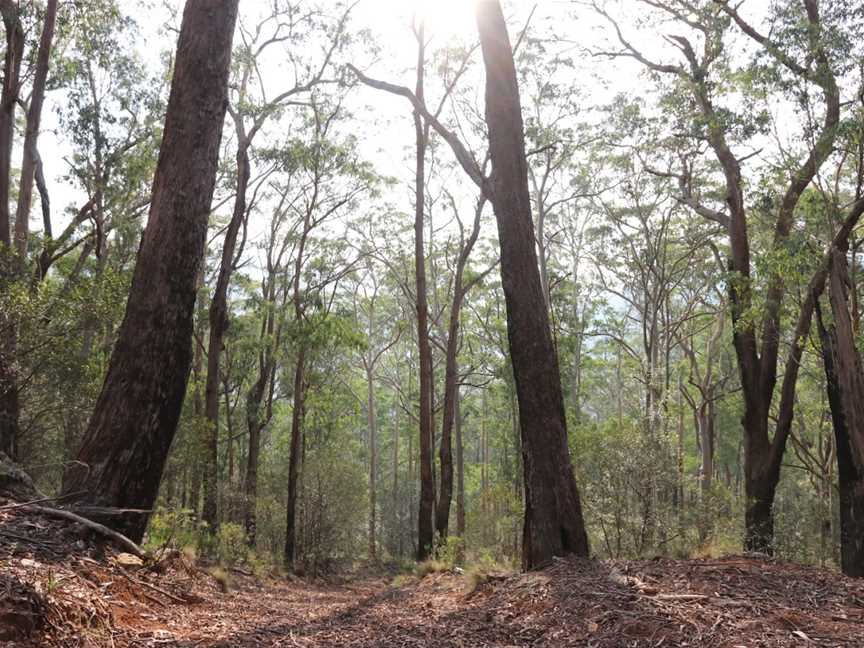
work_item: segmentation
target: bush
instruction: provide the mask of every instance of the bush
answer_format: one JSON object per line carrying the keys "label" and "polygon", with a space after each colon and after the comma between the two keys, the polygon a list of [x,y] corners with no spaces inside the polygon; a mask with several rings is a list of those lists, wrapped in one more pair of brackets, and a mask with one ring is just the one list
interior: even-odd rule
{"label": "bush", "polygon": [[230,565],[234,565],[246,563],[249,557],[249,552],[245,530],[241,525],[235,523],[227,522],[220,525],[216,538],[216,556],[220,563]]}

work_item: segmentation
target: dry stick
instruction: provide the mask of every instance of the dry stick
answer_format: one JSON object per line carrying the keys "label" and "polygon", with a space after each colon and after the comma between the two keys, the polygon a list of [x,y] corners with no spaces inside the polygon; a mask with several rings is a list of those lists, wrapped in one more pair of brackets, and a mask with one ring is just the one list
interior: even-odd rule
{"label": "dry stick", "polygon": [[124,577],[134,583],[151,589],[176,602],[183,603],[188,603],[189,601],[181,597],[171,593],[157,586],[142,580],[136,579],[121,569],[120,572]]}
{"label": "dry stick", "polygon": [[0,511],[26,507],[41,503],[52,501],[58,501],[82,495],[88,491],[80,491],[78,492],[64,495],[60,495],[53,497],[45,497],[38,499],[4,506],[0,506]]}
{"label": "dry stick", "polygon": [[101,524],[94,522],[69,511],[38,506],[28,506],[30,510],[50,516],[57,517],[73,521],[83,525],[92,530],[113,540],[126,549],[134,555],[145,560],[148,556],[139,546],[127,537]]}

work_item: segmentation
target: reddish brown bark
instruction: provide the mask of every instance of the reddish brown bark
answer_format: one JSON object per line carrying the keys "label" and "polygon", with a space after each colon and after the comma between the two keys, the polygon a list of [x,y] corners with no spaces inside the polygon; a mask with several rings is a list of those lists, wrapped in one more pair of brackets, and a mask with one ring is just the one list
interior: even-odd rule
{"label": "reddish brown bark", "polygon": [[518,401],[525,487],[525,515],[523,533],[522,562],[524,568],[533,569],[549,563],[553,557],[570,553],[587,557],[589,550],[579,495],[570,458],[560,373],[540,277],[532,221],[521,105],[512,49],[500,3],[496,0],[477,4],[477,21],[486,72],[486,119],[489,135],[492,168],[491,197],[497,221],[501,251],[501,274],[506,303],[509,345]]}
{"label": "reddish brown bark", "polygon": [[[149,220],[142,239],[125,314],[99,399],[76,459],[88,469],[69,469],[64,476],[63,494],[86,491],[75,499],[76,504],[129,508],[150,509],[155,501],[167,454],[176,431],[192,360],[193,315],[198,272],[202,263],[222,130],[227,104],[227,84],[233,34],[237,13],[237,0],[188,0],[185,6],[161,148],[154,180]],[[148,518],[147,514],[113,516],[104,522],[135,540],[142,538]]]}
{"label": "reddish brown bark", "polygon": [[834,248],[831,259],[829,278],[829,293],[832,321],[826,325],[817,301],[817,319],[822,347],[822,352],[827,381],[827,388],[835,437],[838,471],[841,532],[841,567],[844,574],[855,577],[864,577],[864,371],[860,354],[855,344],[855,333],[849,310],[849,276],[846,256],[848,244]]}

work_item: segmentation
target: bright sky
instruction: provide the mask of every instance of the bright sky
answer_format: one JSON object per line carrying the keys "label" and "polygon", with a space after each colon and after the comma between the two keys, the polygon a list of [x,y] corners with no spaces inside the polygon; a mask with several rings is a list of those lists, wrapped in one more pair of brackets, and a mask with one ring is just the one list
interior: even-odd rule
{"label": "bright sky", "polygon": [[[352,61],[372,76],[412,86],[416,43],[410,27],[415,12],[425,17],[432,50],[454,39],[469,43],[475,42],[474,2],[470,0],[361,0],[354,10],[352,24],[353,28],[368,28],[374,35],[381,52],[377,58],[371,56],[365,61]],[[638,80],[639,66],[628,60],[610,62],[579,55],[584,48],[596,46],[607,38],[608,34],[597,15],[569,0],[511,0],[505,3],[505,12],[510,20],[511,38],[515,40],[533,11],[532,30],[554,29],[556,35],[567,40],[572,52],[583,61],[582,69],[575,72],[575,83],[589,83],[591,74],[601,74],[600,82],[592,84],[591,103],[601,103],[618,91],[640,87]],[[361,151],[382,173],[409,180],[411,171],[406,164],[406,151],[413,141],[413,128],[407,101],[367,88],[358,88],[350,106],[358,121],[350,125],[360,136]],[[69,169],[63,158],[69,154],[69,148],[58,129],[53,106],[63,98],[56,93],[47,97],[43,132],[40,141],[57,229],[63,226],[61,214],[67,205],[80,206],[85,200],[59,178]],[[150,11],[141,11],[139,0],[118,0],[122,8],[139,22],[142,38],[139,49],[143,56],[155,64],[161,48],[173,47],[173,35],[159,35],[159,29],[169,16],[160,0],[149,0]],[[240,4],[241,16],[267,9],[263,0],[242,0]],[[272,94],[281,90],[282,75],[274,68]],[[614,5],[622,12],[633,6],[632,0],[620,0]],[[184,0],[165,0],[181,8]],[[481,79],[465,79],[470,83],[481,84]],[[38,229],[39,224],[34,216],[33,227]],[[650,48],[652,43],[641,40],[642,44]]]}

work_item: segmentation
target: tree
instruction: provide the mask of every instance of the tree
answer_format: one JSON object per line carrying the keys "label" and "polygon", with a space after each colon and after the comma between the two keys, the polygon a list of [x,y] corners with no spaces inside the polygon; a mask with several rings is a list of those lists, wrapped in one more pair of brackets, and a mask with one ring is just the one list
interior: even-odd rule
{"label": "tree", "polygon": [[[683,64],[666,64],[650,60],[624,36],[618,24],[596,2],[593,7],[613,25],[621,50],[605,54],[633,58],[653,72],[680,80],[695,114],[688,119],[700,139],[707,142],[722,171],[726,206],[717,210],[703,203],[694,187],[692,164],[685,159],[677,176],[681,187],[680,201],[705,218],[726,228],[730,250],[728,287],[735,350],[744,400],[743,414],[745,491],[748,500],[745,515],[745,547],[752,551],[773,553],[773,505],[794,412],[794,397],[804,337],[809,330],[814,300],[808,299],[799,311],[781,385],[776,417],[771,413],[778,381],[783,328],[782,311],[787,288],[779,263],[769,270],[769,277],[759,297],[764,305],[758,319],[754,315],[758,286],[753,271],[751,222],[748,214],[747,187],[742,174],[743,156],[733,150],[739,133],[751,132],[718,104],[718,76],[727,62],[724,39],[733,22],[775,63],[774,75],[789,74],[793,84],[803,84],[819,90],[824,98],[824,119],[809,139],[806,155],[792,165],[776,203],[770,207],[773,231],[768,253],[782,254],[796,220],[796,208],[801,196],[831,152],[840,117],[840,93],[834,72],[818,0],[802,0],[793,14],[794,27],[782,26],[788,44],[782,45],[773,34],[765,37],[724,0],[695,5],[681,0],[642,1],[679,25],[695,31],[700,42],[677,34],[670,39],[683,57]],[[803,52],[804,64],[795,58],[798,51]]]}
{"label": "tree", "polygon": [[[241,62],[236,92],[228,109],[234,126],[236,138],[236,183],[232,215],[226,228],[218,274],[209,311],[210,332],[208,342],[205,408],[208,423],[204,443],[206,454],[203,484],[204,498],[202,517],[214,531],[218,525],[217,506],[217,459],[219,416],[220,357],[228,324],[228,290],[233,272],[242,255],[245,238],[238,244],[238,232],[247,221],[252,205],[247,198],[251,176],[250,152],[255,138],[269,119],[274,117],[298,96],[308,92],[320,84],[334,81],[325,77],[334,53],[339,46],[350,9],[341,17],[321,63],[308,78],[295,77],[293,86],[268,99],[259,68],[260,62],[269,47],[290,40],[293,47],[302,47],[304,23],[314,23],[312,14],[298,14],[293,6],[282,7],[275,2],[271,14],[262,20],[252,30],[240,29],[243,45],[239,58]],[[252,87],[256,78],[259,85],[254,93]],[[270,174],[265,170],[259,183]],[[270,28],[274,35],[263,36]]]}
{"label": "tree", "polygon": [[[12,237],[10,211],[11,160],[14,134],[16,104],[21,98],[21,65],[24,54],[25,36],[21,20],[21,9],[10,1],[0,2],[0,6],[6,33],[6,47],[2,93],[0,97],[0,289],[7,290],[15,276],[23,273],[26,263],[32,190],[38,157],[37,144],[57,12],[57,0],[49,0],[46,7],[41,36],[36,57],[36,65],[30,102],[26,112],[26,130],[15,223],[14,242]],[[15,365],[17,358],[17,327],[5,314],[0,316],[0,330],[4,339],[0,347],[0,450],[16,459],[19,430],[20,404]]]}
{"label": "tree", "polygon": [[501,274],[507,309],[508,338],[518,399],[525,488],[525,513],[523,535],[522,564],[525,569],[538,568],[557,556],[569,553],[587,557],[589,550],[580,499],[571,464],[558,360],[551,334],[534,244],[524,136],[518,85],[512,51],[500,1],[478,2],[477,20],[486,71],[486,118],[489,134],[492,174],[489,188],[497,222],[501,252]]}
{"label": "tree", "polygon": [[[213,194],[221,135],[227,104],[227,83],[238,0],[221,0],[216,4],[202,0],[188,0],[185,6],[159,158],[153,184],[153,194],[148,224],[143,237],[125,313],[103,387],[76,460],[87,470],[71,468],[65,472],[62,492],[80,507],[87,505],[149,510],[155,500],[168,451],[178,423],[192,359],[193,316],[198,270],[202,263],[211,200]],[[109,516],[106,523],[137,541],[142,538],[149,514],[137,512],[127,516]]]}
{"label": "tree", "polygon": [[555,556],[571,553],[587,557],[589,546],[569,450],[560,374],[539,272],[534,238],[521,107],[513,53],[500,2],[483,0],[477,6],[477,22],[486,70],[486,122],[489,135],[492,170],[491,180],[485,176],[481,167],[456,134],[439,122],[440,110],[434,114],[429,111],[423,98],[407,88],[372,79],[353,67],[352,71],[365,84],[405,97],[450,147],[462,168],[492,204],[496,215],[501,251],[501,272],[507,310],[508,337],[519,408],[518,416],[522,446],[525,494],[522,564],[525,569],[534,569],[547,563]]}
{"label": "tree", "polygon": [[[460,320],[463,303],[470,289],[484,278],[493,267],[466,280],[466,268],[472,251],[479,237],[482,212],[487,200],[482,195],[475,209],[472,227],[466,238],[465,228],[458,214],[458,208],[452,195],[447,195],[458,223],[460,237],[453,279],[453,284],[445,351],[445,377],[441,436],[439,449],[440,465],[440,485],[435,518],[436,532],[441,539],[447,536],[453,492],[453,460],[452,441],[454,429],[458,426],[459,409],[458,405],[460,381],[458,359],[460,340]],[[462,481],[461,438],[457,430],[457,478]],[[460,527],[464,533],[464,510]]]}

